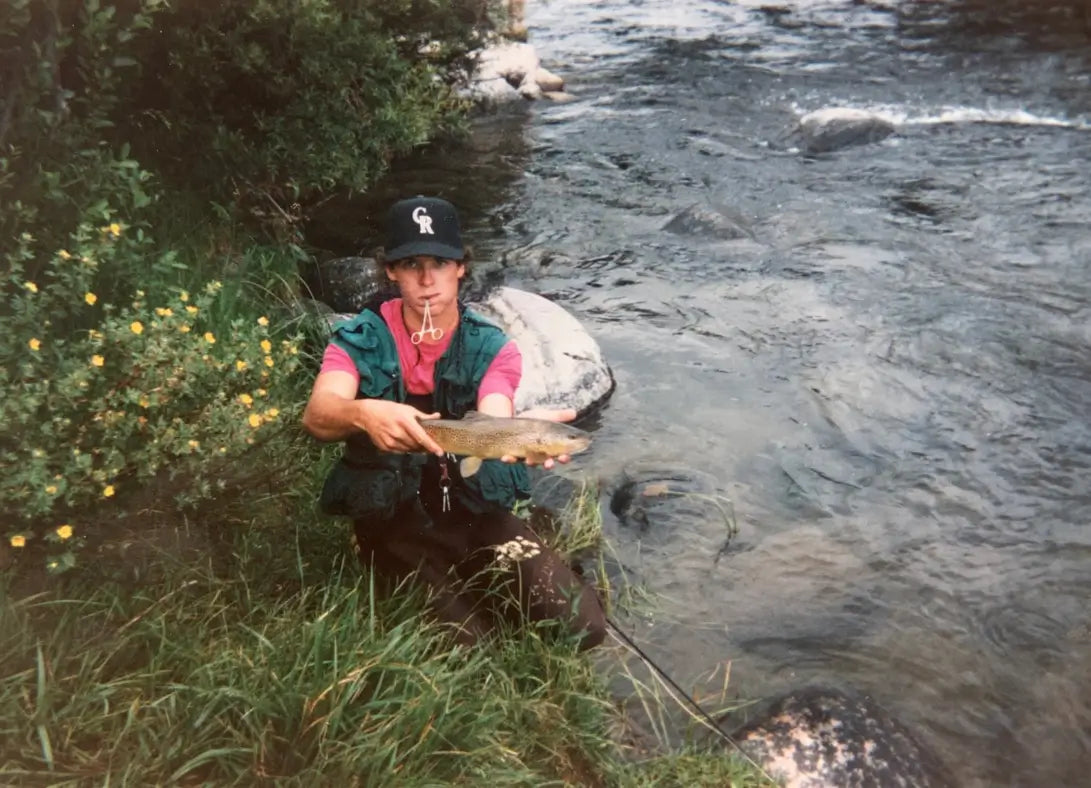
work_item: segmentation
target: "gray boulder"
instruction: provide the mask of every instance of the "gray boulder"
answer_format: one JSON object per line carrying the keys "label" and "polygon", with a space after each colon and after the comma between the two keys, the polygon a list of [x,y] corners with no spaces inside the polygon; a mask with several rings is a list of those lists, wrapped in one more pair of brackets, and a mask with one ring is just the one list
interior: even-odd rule
{"label": "gray boulder", "polygon": [[374,296],[390,283],[379,273],[373,259],[364,257],[343,257],[309,265],[301,274],[306,295],[328,305],[336,313],[356,313]]}
{"label": "gray boulder", "polygon": [[664,225],[663,230],[679,235],[716,240],[754,239],[754,235],[746,220],[742,216],[726,207],[696,203],[687,207]]}
{"label": "gray boulder", "polygon": [[772,777],[779,780],[785,788],[899,788],[937,788],[955,785],[952,777],[937,757],[904,726],[869,698],[829,688],[815,686],[792,691],[773,700],[758,717],[732,732],[730,737]]}
{"label": "gray boulder", "polygon": [[515,398],[516,411],[521,412],[533,408],[574,408],[579,415],[584,415],[605,401],[613,391],[615,383],[611,370],[605,361],[598,345],[576,318],[559,305],[539,295],[509,287],[498,287],[482,299],[467,305],[501,327],[519,346],[523,360],[523,378]]}
{"label": "gray boulder", "polygon": [[868,111],[849,108],[825,108],[804,115],[799,122],[799,132],[802,138],[802,147],[808,153],[813,154],[829,152],[856,145],[869,144],[884,139],[895,132],[895,126],[888,120]]}

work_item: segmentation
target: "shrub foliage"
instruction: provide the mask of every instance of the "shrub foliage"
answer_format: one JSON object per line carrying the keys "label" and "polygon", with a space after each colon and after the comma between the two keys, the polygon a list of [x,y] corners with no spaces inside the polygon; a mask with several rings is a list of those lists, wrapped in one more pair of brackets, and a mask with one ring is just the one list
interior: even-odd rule
{"label": "shrub foliage", "polygon": [[0,531],[8,550],[54,542],[45,559],[52,570],[66,569],[90,523],[103,522],[138,505],[131,492],[156,490],[166,478],[174,505],[213,498],[223,483],[221,468],[293,420],[305,377],[299,375],[299,327],[268,299],[274,275],[291,279],[301,249],[295,243],[258,249],[259,238],[299,241],[295,226],[307,201],[338,189],[365,189],[394,157],[457,127],[464,108],[449,86],[452,75],[473,43],[487,11],[487,0],[257,0],[172,0],[9,0],[0,5],[0,253],[4,299],[0,307],[0,465],[0,502],[10,514]]}

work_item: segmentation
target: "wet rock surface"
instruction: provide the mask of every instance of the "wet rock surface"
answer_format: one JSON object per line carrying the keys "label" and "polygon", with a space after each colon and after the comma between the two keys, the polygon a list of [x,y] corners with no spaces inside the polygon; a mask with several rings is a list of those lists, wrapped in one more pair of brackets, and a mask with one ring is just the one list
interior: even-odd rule
{"label": "wet rock surface", "polygon": [[913,786],[917,788],[936,788],[955,785],[944,765],[916,737],[912,732],[869,697],[822,686],[811,686],[784,694],[771,701],[761,714],[732,732],[730,737],[768,773],[788,788],[848,788],[870,786]]}
{"label": "wet rock surface", "polygon": [[604,403],[614,389],[614,378],[598,344],[575,317],[558,304],[536,294],[510,287],[498,287],[479,300],[470,302],[469,306],[482,315],[497,323],[519,346],[523,359],[523,378],[515,398],[516,412],[535,408],[574,408],[581,417]]}

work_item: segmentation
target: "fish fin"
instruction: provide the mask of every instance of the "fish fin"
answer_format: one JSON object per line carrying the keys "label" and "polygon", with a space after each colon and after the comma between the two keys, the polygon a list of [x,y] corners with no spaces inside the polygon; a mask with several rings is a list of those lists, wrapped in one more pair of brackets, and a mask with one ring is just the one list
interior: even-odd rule
{"label": "fish fin", "polygon": [[459,466],[460,475],[464,478],[472,477],[480,468],[483,460],[479,457],[469,456],[460,461]]}
{"label": "fish fin", "polygon": [[462,416],[463,420],[488,419],[494,419],[495,417],[476,410],[469,410]]}

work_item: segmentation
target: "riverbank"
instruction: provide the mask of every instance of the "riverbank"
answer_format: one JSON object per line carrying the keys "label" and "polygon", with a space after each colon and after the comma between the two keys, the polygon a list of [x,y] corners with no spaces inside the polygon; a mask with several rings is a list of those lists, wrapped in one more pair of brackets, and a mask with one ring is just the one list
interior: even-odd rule
{"label": "riverbank", "polygon": [[[288,520],[302,514],[296,492],[286,491],[267,497],[256,519],[236,522],[234,534],[220,534],[212,549],[154,555],[155,534],[145,534],[142,560],[106,560],[34,595],[0,601],[0,663],[6,668],[0,682],[0,778],[20,784],[363,784],[374,786],[497,783],[507,785],[762,785],[732,758],[688,749],[668,755],[635,751],[625,740],[626,721],[597,666],[571,644],[546,641],[534,633],[473,650],[453,646],[443,633],[421,617],[421,597],[409,591],[394,598],[380,597],[352,559],[343,527],[318,518]],[[600,539],[596,493],[585,489],[551,541],[561,550],[593,549]],[[621,657],[604,649],[597,660],[600,666]]]}

